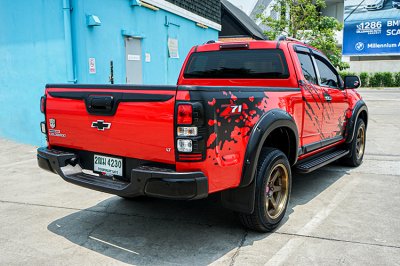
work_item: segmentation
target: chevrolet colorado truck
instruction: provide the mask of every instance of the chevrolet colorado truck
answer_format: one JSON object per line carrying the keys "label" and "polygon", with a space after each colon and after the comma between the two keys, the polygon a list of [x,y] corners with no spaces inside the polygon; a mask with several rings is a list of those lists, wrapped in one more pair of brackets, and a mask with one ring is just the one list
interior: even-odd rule
{"label": "chevrolet colorado truck", "polygon": [[46,136],[48,145],[37,150],[38,166],[59,175],[66,181],[88,188],[129,198],[144,196],[186,200],[202,199],[213,193],[220,192],[222,205],[238,213],[240,221],[248,228],[264,232],[270,231],[277,227],[285,214],[291,193],[292,171],[308,173],[336,160],[354,167],[362,163],[365,147],[368,112],[366,105],[355,89],[361,85],[358,76],[346,76],[343,81],[325,55],[312,47],[298,41],[282,38],[277,41],[259,41],[220,43],[212,41],[192,48],[184,63],[176,86],[47,84],[40,108],[46,119],[41,124],[41,130]]}

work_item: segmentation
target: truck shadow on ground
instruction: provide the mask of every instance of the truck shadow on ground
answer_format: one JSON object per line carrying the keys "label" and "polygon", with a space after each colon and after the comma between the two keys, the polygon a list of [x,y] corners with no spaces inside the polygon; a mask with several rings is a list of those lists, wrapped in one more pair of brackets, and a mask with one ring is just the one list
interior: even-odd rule
{"label": "truck shadow on ground", "polygon": [[[211,263],[236,249],[243,238],[245,230],[240,224],[235,214],[221,206],[218,195],[213,195],[206,199],[195,201],[173,201],[149,198],[142,198],[138,200],[127,200],[114,196],[90,208],[76,212],[56,220],[48,225],[48,230],[76,244],[122,262],[132,264],[191,264],[202,265]],[[347,169],[334,166],[332,171],[321,170],[307,175],[294,174],[291,201],[283,223],[289,222],[294,207],[306,204],[345,175]],[[251,245],[253,241],[268,238],[271,234],[260,234],[245,242],[245,245]]]}

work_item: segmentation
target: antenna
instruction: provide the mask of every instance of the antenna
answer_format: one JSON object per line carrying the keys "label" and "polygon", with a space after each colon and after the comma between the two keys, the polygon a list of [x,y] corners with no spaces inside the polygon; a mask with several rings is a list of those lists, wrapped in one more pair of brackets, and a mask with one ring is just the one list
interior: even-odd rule
{"label": "antenna", "polygon": [[283,35],[279,36],[277,40],[277,44],[276,49],[278,49],[280,45],[281,40],[282,41],[285,41],[287,37]]}
{"label": "antenna", "polygon": [[288,37],[284,35],[280,35],[277,39],[277,41],[283,41],[287,39]]}

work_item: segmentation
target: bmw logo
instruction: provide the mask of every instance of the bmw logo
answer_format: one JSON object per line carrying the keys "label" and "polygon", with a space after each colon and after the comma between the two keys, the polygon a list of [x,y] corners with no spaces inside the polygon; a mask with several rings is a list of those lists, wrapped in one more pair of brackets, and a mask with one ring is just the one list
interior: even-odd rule
{"label": "bmw logo", "polygon": [[358,51],[362,51],[364,48],[364,43],[362,42],[357,42],[355,45],[355,49]]}

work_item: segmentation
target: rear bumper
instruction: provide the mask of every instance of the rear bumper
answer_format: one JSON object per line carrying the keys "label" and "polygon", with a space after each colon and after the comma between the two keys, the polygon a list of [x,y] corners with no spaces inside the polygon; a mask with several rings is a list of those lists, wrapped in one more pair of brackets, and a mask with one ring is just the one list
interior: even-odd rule
{"label": "rear bumper", "polygon": [[48,171],[58,174],[66,181],[81,186],[99,191],[122,196],[135,196],[144,195],[163,198],[190,200],[204,198],[208,196],[208,181],[206,176],[201,172],[177,172],[167,169],[144,166],[140,166],[131,170],[130,175],[130,182],[124,182],[111,177],[90,175],[83,172],[79,164],[79,157],[75,153],[43,148],[37,149],[37,158],[39,167]]}

